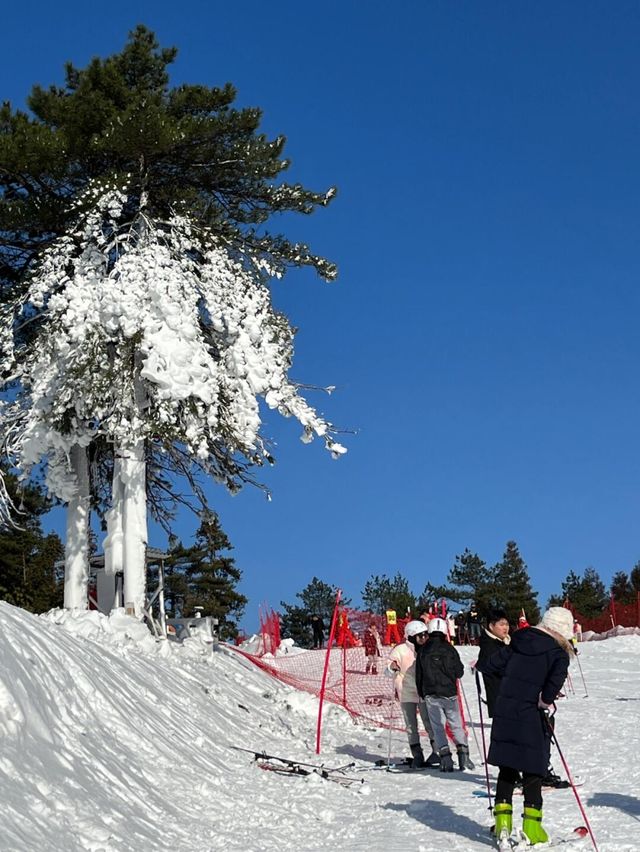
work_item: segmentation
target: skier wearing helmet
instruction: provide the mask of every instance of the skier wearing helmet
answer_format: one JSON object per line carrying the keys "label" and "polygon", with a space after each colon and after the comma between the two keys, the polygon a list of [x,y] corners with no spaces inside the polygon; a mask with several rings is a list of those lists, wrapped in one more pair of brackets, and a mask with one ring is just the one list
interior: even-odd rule
{"label": "skier wearing helmet", "polygon": [[[406,725],[409,745],[412,757],[412,768],[437,765],[440,759],[434,749],[434,740],[425,704],[418,696],[415,680],[415,662],[417,650],[427,641],[427,628],[423,621],[414,620],[407,623],[404,630],[405,642],[394,647],[387,662],[386,673],[395,676],[395,693],[399,701]],[[420,734],[418,728],[418,712],[431,742],[432,752],[426,761],[420,742]]]}
{"label": "skier wearing helmet", "polygon": [[447,772],[453,771],[454,767],[445,727],[448,721],[457,750],[459,769],[474,769],[474,765],[470,759],[467,737],[463,725],[457,698],[457,679],[463,676],[464,668],[457,650],[447,639],[447,622],[441,618],[433,618],[428,625],[429,641],[419,648],[416,661],[416,682],[418,694],[424,698],[435,743],[440,759],[440,770]]}

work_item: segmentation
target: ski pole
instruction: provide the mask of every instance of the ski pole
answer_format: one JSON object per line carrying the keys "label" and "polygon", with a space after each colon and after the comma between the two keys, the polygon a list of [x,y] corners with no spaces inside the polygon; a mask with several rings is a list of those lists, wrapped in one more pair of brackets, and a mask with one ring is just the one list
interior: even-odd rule
{"label": "ski pole", "polygon": [[576,649],[576,661],[577,661],[582,680],[585,692],[584,698],[585,696],[585,698],[589,697],[586,683],[583,672],[578,654]]}
{"label": "ski pole", "polygon": [[483,749],[483,754],[488,797],[489,803],[489,810],[492,811],[492,801],[488,768],[487,755],[482,706],[481,689],[478,671],[474,669],[477,690],[479,711],[479,715]]}
{"label": "ski pole", "polygon": [[388,725],[389,731],[387,747],[387,771],[390,771],[391,759],[391,743],[393,727],[393,721],[396,697],[395,672],[391,680],[392,689],[391,690],[391,699],[389,705],[389,716]]}
{"label": "ski pole", "polygon": [[566,680],[567,686],[567,697],[570,691],[575,697],[575,687],[574,689],[572,678],[569,672],[567,672],[567,676]]}
{"label": "ski pole", "polygon": [[459,684],[467,711],[469,723],[474,739],[478,754],[482,754],[479,743],[476,730],[475,730],[467,697],[461,680],[458,680],[458,684]]}
{"label": "ski pole", "polygon": [[[598,852],[597,844],[590,824],[586,812],[582,803],[568,765],[565,759],[561,749],[553,726],[548,711],[541,711],[543,718],[544,718],[552,740],[555,745],[566,773],[581,813],[584,819],[595,852]],[[554,712],[555,714],[555,704],[553,704]]]}

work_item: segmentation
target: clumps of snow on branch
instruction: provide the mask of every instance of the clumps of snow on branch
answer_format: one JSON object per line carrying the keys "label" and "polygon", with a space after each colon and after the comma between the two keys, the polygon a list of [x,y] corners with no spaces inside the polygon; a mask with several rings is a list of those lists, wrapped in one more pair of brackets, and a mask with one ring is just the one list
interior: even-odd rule
{"label": "clumps of snow on branch", "polygon": [[[332,438],[332,426],[314,411],[287,375],[293,358],[293,331],[285,317],[275,311],[263,279],[266,273],[263,258],[241,256],[195,232],[187,218],[175,216],[168,222],[156,223],[140,208],[132,215],[126,190],[93,188],[79,201],[75,232],[56,241],[46,250],[33,274],[26,300],[13,306],[13,322],[3,323],[2,373],[19,377],[21,392],[0,414],[17,466],[24,470],[46,460],[48,490],[66,502],[75,488],[68,452],[74,444],[87,445],[100,434],[124,449],[150,438],[162,447],[180,442],[203,469],[219,475],[220,448],[256,463],[267,454],[261,434],[260,400],[287,417],[294,417],[302,424],[304,442],[320,436],[334,459],[347,451]],[[37,346],[17,348],[7,329],[35,319],[38,323]]]}

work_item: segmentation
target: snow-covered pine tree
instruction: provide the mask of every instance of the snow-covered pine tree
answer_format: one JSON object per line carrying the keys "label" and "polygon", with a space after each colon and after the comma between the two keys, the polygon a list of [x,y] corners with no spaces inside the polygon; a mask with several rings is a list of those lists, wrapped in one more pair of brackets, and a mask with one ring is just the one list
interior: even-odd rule
{"label": "snow-covered pine tree", "polygon": [[[345,452],[330,425],[305,400],[287,374],[292,362],[294,332],[286,318],[272,307],[267,281],[293,267],[310,266],[328,281],[336,276],[335,266],[303,245],[263,230],[268,219],[277,212],[309,213],[332,200],[334,189],[320,194],[278,179],[289,163],[283,157],[284,137],[269,140],[259,132],[260,111],[233,108],[234,87],[169,86],[167,70],[177,51],[160,49],[153,33],[138,26],[121,53],[79,69],[67,64],[65,87],[33,88],[26,114],[5,104],[0,112],[0,282],[2,289],[0,341],[4,401],[0,413],[3,446],[22,475],[44,465],[49,492],[68,505],[65,607],[86,607],[88,517],[91,504],[106,515],[105,563],[109,571],[125,569],[125,600],[139,615],[144,607],[147,498],[174,471],[187,476],[199,496],[198,473],[210,475],[233,491],[252,479],[251,468],[273,459],[261,431],[260,402],[300,421],[305,442],[319,435],[334,458]],[[151,509],[166,514],[167,490]],[[100,480],[110,470],[111,489]]]}

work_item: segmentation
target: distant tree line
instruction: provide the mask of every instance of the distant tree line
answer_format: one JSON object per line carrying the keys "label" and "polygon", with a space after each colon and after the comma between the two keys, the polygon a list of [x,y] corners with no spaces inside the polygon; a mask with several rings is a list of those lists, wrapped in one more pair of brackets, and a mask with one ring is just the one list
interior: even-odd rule
{"label": "distant tree line", "polygon": [[[506,545],[502,560],[490,566],[477,554],[467,549],[457,556],[444,585],[437,585],[427,582],[422,592],[416,595],[410,588],[409,581],[399,572],[392,577],[377,574],[370,577],[361,592],[363,609],[382,616],[390,607],[403,617],[408,611],[416,617],[435,602],[444,599],[464,610],[473,606],[484,620],[492,608],[503,608],[514,625],[523,610],[530,624],[538,623],[541,613],[537,593],[532,586],[527,566],[515,541],[509,540]],[[548,599],[547,606],[561,605],[567,600],[586,618],[597,617],[607,606],[611,595],[621,604],[634,603],[640,590],[640,561],[628,574],[622,571],[614,575],[608,590],[595,569],[588,566],[581,577],[572,569],[561,585],[561,591]],[[301,601],[296,604],[281,603],[281,627],[283,637],[293,638],[301,647],[312,647],[311,618],[313,614],[320,615],[328,631],[338,588],[314,577],[307,587],[295,595]],[[342,605],[349,606],[352,599],[342,598]]]}
{"label": "distant tree line", "polygon": [[[402,617],[408,612],[416,616],[442,598],[464,610],[474,605],[482,618],[494,607],[503,608],[514,625],[523,609],[532,625],[539,619],[538,593],[533,590],[527,566],[515,541],[507,541],[501,561],[489,566],[478,554],[466,548],[455,560],[444,585],[426,583],[421,593],[412,592],[408,579],[399,572],[393,576],[374,574],[367,580],[361,592],[362,608],[381,616],[391,607]],[[203,514],[192,545],[186,547],[175,535],[169,538],[169,553],[165,563],[165,589],[166,611],[169,616],[192,616],[199,606],[204,614],[219,618],[221,637],[226,640],[235,636],[248,599],[236,590],[242,573],[228,553],[233,548],[215,512]],[[43,534],[40,518],[52,507],[37,484],[21,485],[9,471],[3,470],[10,498],[21,511],[19,525],[0,530],[0,599],[34,612],[43,612],[63,604],[63,544],[55,533]],[[568,573],[558,593],[549,598],[548,605],[561,605],[568,600],[586,618],[596,617],[607,607],[611,594],[619,604],[634,603],[640,590],[640,560],[629,573],[620,570],[613,577],[608,590],[595,568],[587,567],[581,576],[573,570]],[[311,615],[320,615],[328,631],[338,588],[315,577],[297,596],[297,603],[280,602],[282,636],[292,638],[303,647],[312,645]],[[351,606],[351,598],[342,596],[343,606]]]}

